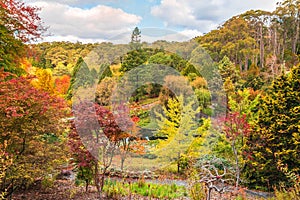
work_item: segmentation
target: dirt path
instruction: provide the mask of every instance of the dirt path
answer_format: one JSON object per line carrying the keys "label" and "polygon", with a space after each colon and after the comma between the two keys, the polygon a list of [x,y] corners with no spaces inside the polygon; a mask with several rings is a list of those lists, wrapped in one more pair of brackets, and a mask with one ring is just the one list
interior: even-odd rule
{"label": "dirt path", "polygon": [[149,109],[158,104],[159,104],[159,101],[155,101],[155,102],[148,104],[141,105],[141,108],[144,109]]}

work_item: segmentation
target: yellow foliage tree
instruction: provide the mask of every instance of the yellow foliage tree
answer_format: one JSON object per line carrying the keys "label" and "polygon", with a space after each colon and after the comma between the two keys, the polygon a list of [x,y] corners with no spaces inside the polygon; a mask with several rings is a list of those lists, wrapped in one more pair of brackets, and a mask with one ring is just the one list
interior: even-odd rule
{"label": "yellow foliage tree", "polygon": [[45,91],[51,94],[54,94],[55,90],[54,85],[54,81],[52,77],[52,73],[50,69],[37,69],[35,72],[35,74],[36,78],[32,81],[32,85],[38,89],[44,90]]}
{"label": "yellow foliage tree", "polygon": [[158,119],[158,123],[159,129],[157,133],[159,136],[159,138],[167,138],[163,140],[159,140],[158,146],[155,147],[154,152],[158,157],[161,164],[162,163],[169,164],[170,162],[177,161],[178,163],[178,171],[180,170],[179,163],[179,159],[187,154],[191,145],[195,139],[195,137],[197,134],[199,125],[196,119],[196,114],[200,112],[200,108],[195,106],[196,101],[192,101],[184,100],[182,95],[177,98],[179,99],[172,98],[168,100],[167,106],[163,108],[164,110],[164,114],[156,113]]}

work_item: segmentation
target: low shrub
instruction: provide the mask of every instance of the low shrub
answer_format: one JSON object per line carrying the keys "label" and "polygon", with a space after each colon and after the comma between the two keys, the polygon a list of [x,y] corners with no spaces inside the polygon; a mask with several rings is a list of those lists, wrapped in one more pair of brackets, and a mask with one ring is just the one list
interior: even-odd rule
{"label": "low shrub", "polygon": [[141,179],[136,182],[131,183],[129,182],[121,182],[114,180],[108,179],[105,183],[104,190],[109,198],[117,198],[121,196],[127,196],[132,194],[136,195],[140,195],[142,196],[163,199],[169,199],[180,198],[188,195],[186,190],[184,186],[178,186],[175,184],[162,184],[146,183],[144,179],[141,178]]}

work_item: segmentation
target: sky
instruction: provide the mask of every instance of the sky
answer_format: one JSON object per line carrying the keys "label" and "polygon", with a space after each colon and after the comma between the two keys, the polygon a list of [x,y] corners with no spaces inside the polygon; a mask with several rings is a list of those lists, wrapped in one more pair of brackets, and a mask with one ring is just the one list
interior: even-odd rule
{"label": "sky", "polygon": [[65,41],[89,43],[109,41],[115,43],[127,43],[130,39],[131,31],[138,26],[142,33],[142,41],[149,42],[160,39],[172,41],[184,41],[207,32],[216,28],[234,15],[240,14],[248,10],[257,9],[272,11],[276,8],[276,0],[43,0],[25,0],[26,3],[41,8],[39,15],[44,23],[49,28],[42,41]]}

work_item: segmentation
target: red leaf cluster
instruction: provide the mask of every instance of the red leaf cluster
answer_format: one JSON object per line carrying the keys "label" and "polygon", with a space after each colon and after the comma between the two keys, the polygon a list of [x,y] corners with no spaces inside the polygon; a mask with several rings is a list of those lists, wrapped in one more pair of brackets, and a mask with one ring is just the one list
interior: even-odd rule
{"label": "red leaf cluster", "polygon": [[0,0],[0,9],[1,15],[0,20],[2,24],[9,30],[15,34],[18,38],[25,42],[31,41],[41,37],[42,32],[46,29],[41,25],[41,20],[37,13],[39,10],[39,8],[26,5],[22,2],[17,0]]}
{"label": "red leaf cluster", "polygon": [[[38,116],[43,117],[45,114],[51,116],[53,120],[60,118],[62,115],[62,111],[66,109],[66,105],[63,99],[58,97],[52,96],[48,93],[41,90],[37,89],[31,85],[31,81],[33,77],[18,77],[5,81],[5,77],[11,76],[11,74],[1,71],[0,72],[0,111],[4,113],[7,118],[19,118],[31,116]],[[56,112],[48,113],[52,110],[56,110]]]}
{"label": "red leaf cluster", "polygon": [[68,89],[70,85],[70,76],[66,75],[62,75],[64,76],[55,79],[55,86],[56,90],[60,93],[58,94],[67,94]]}
{"label": "red leaf cluster", "polygon": [[79,166],[77,167],[92,167],[96,161],[94,157],[92,155],[84,146],[82,142],[80,137],[76,131],[74,121],[71,126],[71,130],[69,134],[69,139],[68,144],[71,150],[73,155],[75,158],[74,162]]}
{"label": "red leaf cluster", "polygon": [[244,113],[244,116],[237,112],[233,112],[235,113],[229,113],[223,121],[224,123],[223,130],[226,135],[226,137],[232,140],[234,140],[239,136],[248,136],[251,130],[250,126],[247,121],[247,117]]}
{"label": "red leaf cluster", "polygon": [[[73,112],[76,117],[72,123],[72,127],[71,132],[69,135],[69,144],[77,162],[79,166],[86,166],[93,165],[95,158],[91,155],[98,155],[92,153],[93,151],[97,152],[97,148],[102,145],[106,141],[102,139],[104,137],[112,142],[117,143],[122,138],[127,136],[119,127],[115,120],[114,115],[106,108],[95,103],[81,102],[73,106]],[[88,145],[87,148],[83,144]]]}
{"label": "red leaf cluster", "polygon": [[138,123],[140,120],[140,118],[136,116],[134,116],[131,118],[134,123]]}

